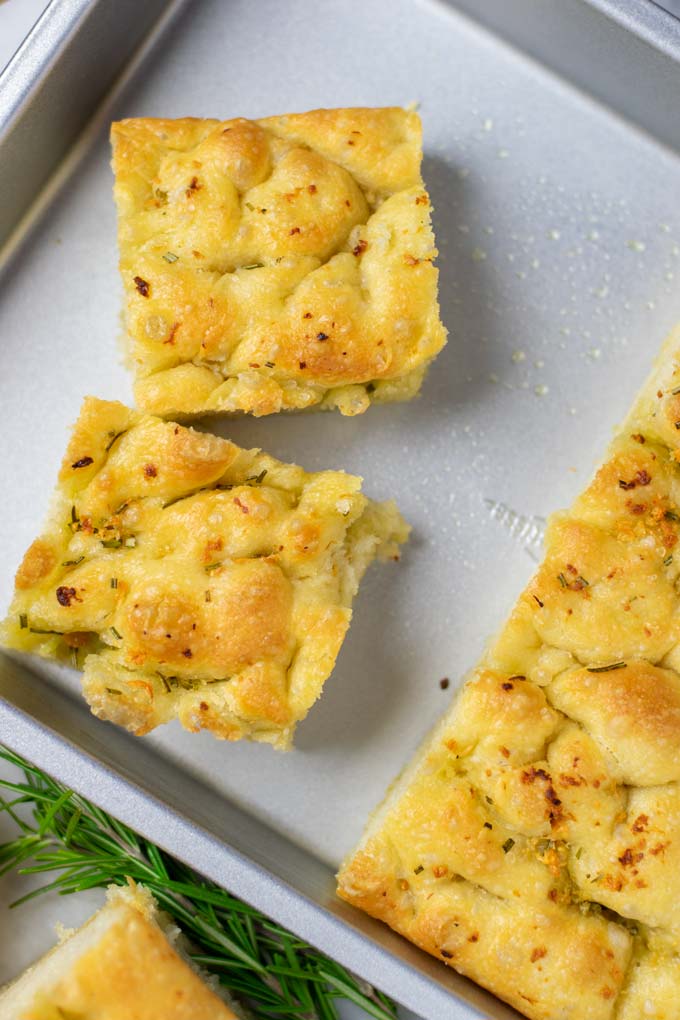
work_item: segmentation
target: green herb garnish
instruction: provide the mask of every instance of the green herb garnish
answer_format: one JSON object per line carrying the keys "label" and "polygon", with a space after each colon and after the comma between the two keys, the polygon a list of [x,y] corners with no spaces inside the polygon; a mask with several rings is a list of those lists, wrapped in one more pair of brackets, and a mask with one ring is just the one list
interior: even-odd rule
{"label": "green herb garnish", "polygon": [[113,635],[116,639],[121,640],[123,639],[122,636],[118,630],[112,625],[109,629]]}
{"label": "green herb garnish", "polygon": [[673,560],[673,555],[671,554],[666,557],[663,561],[663,565],[665,566],[669,566],[672,564]]}
{"label": "green herb garnish", "polygon": [[510,850],[514,847],[515,843],[514,839],[508,838],[502,845],[503,852],[506,854],[510,852]]}
{"label": "green herb garnish", "polygon": [[623,661],[618,661],[611,664],[595,667],[587,667],[587,671],[593,673],[601,673],[615,670],[626,667],[626,663]]}
{"label": "green herb garnish", "polygon": [[676,512],[671,510],[667,510],[664,514],[664,519],[669,520],[676,522],[680,521],[680,516]]}
{"label": "green herb garnish", "polygon": [[63,561],[61,566],[73,566],[77,565],[85,559],[84,555],[77,557],[79,558]]}
{"label": "green herb garnish", "polygon": [[111,687],[106,687],[105,689],[107,693],[114,695],[121,695],[122,693],[119,689],[109,688]]}
{"label": "green herb garnish", "polygon": [[251,270],[265,267],[263,263],[252,263],[254,264],[245,265],[239,268],[245,270]]}
{"label": "green herb garnish", "polygon": [[[21,902],[48,890],[66,894],[114,884],[125,887],[129,878],[144,885],[188,938],[193,962],[215,974],[223,985],[238,997],[258,1020],[338,1020],[337,999],[352,1000],[375,1020],[395,1020],[396,1008],[389,999],[253,908],[190,869],[81,796],[57,782],[9,750],[0,748],[0,757],[23,771],[23,779],[0,779],[0,786],[9,791],[10,799],[0,799],[0,809],[17,828],[17,836],[0,846],[2,872],[51,874],[49,883],[16,901]],[[18,802],[32,809],[33,821],[26,821],[14,811]],[[122,693],[110,687],[108,693]]]}
{"label": "green herb garnish", "polygon": [[414,875],[418,875],[424,871],[424,866],[422,865],[418,865],[414,870]]}
{"label": "green herb garnish", "polygon": [[169,252],[164,253],[162,257],[168,263],[173,263],[179,260],[179,256],[172,252],[168,251]]}
{"label": "green herb garnish", "polygon": [[211,602],[211,594],[210,590],[206,590],[205,593],[205,602]]}
{"label": "green herb garnish", "polygon": [[119,549],[122,545],[122,541],[119,537],[118,539],[111,539],[101,540],[101,543],[104,548],[111,549]]}
{"label": "green herb garnish", "polygon": [[110,579],[110,586],[113,590],[118,588],[118,580],[115,576]]}
{"label": "green herb garnish", "polygon": [[264,363],[266,367],[271,369],[275,367],[275,363],[268,361]]}
{"label": "green herb garnish", "polygon": [[261,484],[267,474],[267,469],[263,469],[257,476],[251,476],[246,478],[246,482],[253,482],[256,484]]}
{"label": "green herb garnish", "polygon": [[20,628],[25,630],[28,626],[28,618],[26,614],[20,614],[19,617]]}
{"label": "green herb garnish", "polygon": [[127,430],[123,430],[113,434],[109,442],[105,448],[105,452],[109,452],[114,444]]}
{"label": "green herb garnish", "polygon": [[36,628],[34,627],[29,627],[29,630],[31,633],[45,635],[56,635],[63,636],[63,632],[57,630]]}
{"label": "green herb garnish", "polygon": [[561,586],[565,588],[569,585],[563,573],[559,573],[561,574],[558,574],[557,578]]}
{"label": "green herb garnish", "polygon": [[205,565],[204,569],[207,574],[219,568],[223,565],[222,562],[218,562],[206,565]]}

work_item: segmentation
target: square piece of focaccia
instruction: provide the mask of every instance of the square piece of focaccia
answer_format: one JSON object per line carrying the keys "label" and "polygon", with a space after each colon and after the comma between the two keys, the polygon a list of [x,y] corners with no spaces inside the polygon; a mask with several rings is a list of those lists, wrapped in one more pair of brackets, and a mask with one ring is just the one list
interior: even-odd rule
{"label": "square piece of focaccia", "polygon": [[215,980],[209,985],[183,952],[177,929],[157,909],[154,899],[141,887],[121,889],[113,887],[108,891],[108,903],[79,929],[71,934],[0,994],[0,1014],[4,1020],[170,1020],[234,1020],[236,1015],[227,1005]]}
{"label": "square piece of focaccia", "polygon": [[390,108],[323,110],[259,120],[131,119],[112,124],[113,164],[119,220],[120,265],[125,291],[127,332],[136,376],[135,397],[141,409],[167,417],[214,412],[246,412],[261,416],[285,410],[337,407],[346,416],[364,412],[371,402],[409,399],[418,392],[427,366],[445,343],[446,333],[439,319],[434,239],[430,225],[430,203],[421,178],[421,126],[417,113]]}
{"label": "square piece of focaccia", "polygon": [[134,411],[121,404],[87,398],[65,455],[47,529],[29,548],[16,575],[16,594],[2,632],[6,646],[51,657],[69,656],[84,669],[83,690],[93,712],[140,735],[175,717],[190,731],[205,729],[228,740],[246,737],[288,747],[295,724],[307,714],[332,669],[350,622],[352,600],[364,571],[374,558],[395,558],[409,531],[393,503],[373,503],[360,492],[361,479],[335,470],[308,474],[298,466],[282,463],[258,450],[243,450],[226,440]]}
{"label": "square piece of focaccia", "polygon": [[554,516],[548,528],[545,559],[505,626],[445,717],[369,825],[361,844],[345,863],[339,877],[339,895],[396,928],[422,948],[496,993],[533,1020],[676,1020],[680,1015],[680,634],[680,330],[664,350],[658,366],[592,482],[568,512]]}

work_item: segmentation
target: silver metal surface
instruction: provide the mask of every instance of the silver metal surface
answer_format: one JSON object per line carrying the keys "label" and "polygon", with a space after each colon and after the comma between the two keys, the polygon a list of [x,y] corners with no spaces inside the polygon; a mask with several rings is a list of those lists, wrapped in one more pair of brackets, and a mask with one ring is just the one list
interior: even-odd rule
{"label": "silver metal surface", "polygon": [[[0,737],[383,988],[430,1020],[512,1016],[509,1010],[332,897],[332,871],[357,839],[371,809],[450,700],[438,684],[447,675],[455,687],[507,612],[533,567],[523,525],[567,504],[584,482],[680,310],[679,157],[669,146],[674,125],[643,120],[640,129],[537,62],[543,31],[524,0],[503,4],[536,29],[531,59],[443,3],[426,0],[292,0],[288,3],[204,0],[190,5],[141,69],[98,115],[99,124],[48,209],[7,267],[0,303],[0,396],[4,410],[3,461],[6,483],[0,603],[10,600],[12,569],[40,526],[67,434],[84,393],[130,400],[129,378],[117,359],[119,299],[105,121],[123,115],[251,116],[321,106],[420,102],[425,131],[425,176],[433,197],[440,254],[442,312],[452,339],[430,374],[420,401],[382,407],[350,421],[330,414],[220,423],[221,434],[311,467],[340,466],[364,475],[366,491],[379,498],[395,496],[415,533],[401,564],[372,568],[357,600],[353,626],[322,698],[298,731],[297,750],[285,757],[262,746],[224,744],[170,726],[139,742],[90,717],[79,700],[77,675],[31,662],[46,682],[28,681],[23,668],[6,658],[1,675]],[[601,63],[614,59],[608,45],[624,31],[627,74],[654,75],[659,53],[678,93],[680,74],[667,34],[653,47],[648,22],[634,35],[602,9],[606,1],[580,2],[602,41]],[[480,16],[500,4],[477,3]],[[630,119],[641,121],[645,110],[630,108]]]}

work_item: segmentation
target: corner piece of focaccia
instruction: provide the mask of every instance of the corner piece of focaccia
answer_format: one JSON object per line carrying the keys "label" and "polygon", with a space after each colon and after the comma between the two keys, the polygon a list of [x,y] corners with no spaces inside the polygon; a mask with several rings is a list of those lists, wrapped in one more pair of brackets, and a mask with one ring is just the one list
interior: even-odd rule
{"label": "corner piece of focaccia", "polygon": [[346,860],[339,877],[339,895],[395,928],[427,951],[489,989],[535,1020],[676,1020],[680,1014],[680,524],[680,330],[665,347],[656,370],[591,483],[568,512],[556,515],[549,524],[544,562],[518,602],[507,623],[454,704],[374,818],[357,850]]}
{"label": "corner piece of focaccia", "polygon": [[281,463],[259,450],[243,450],[226,440],[134,411],[121,404],[87,398],[65,455],[47,529],[29,548],[16,575],[16,594],[2,632],[6,646],[51,657],[69,656],[84,668],[83,691],[94,713],[141,735],[176,716],[189,731],[204,729],[229,740],[246,737],[288,747],[295,724],[307,714],[332,669],[350,622],[352,601],[364,571],[374,558],[395,558],[409,531],[393,503],[373,503],[360,492],[361,479],[335,470],[308,474],[298,466]]}
{"label": "corner piece of focaccia", "polygon": [[128,119],[112,125],[113,164],[119,220],[120,267],[125,290],[127,330],[136,377],[135,398],[142,410],[168,417],[218,412],[266,415],[280,411],[338,407],[346,416],[364,412],[372,401],[408,400],[418,392],[427,366],[445,344],[446,332],[439,318],[434,239],[430,224],[430,202],[421,177],[421,126],[418,114],[397,108],[324,110],[262,119]]}
{"label": "corner piece of focaccia", "polygon": [[184,953],[177,929],[157,908],[154,899],[142,887],[120,888],[110,887],[107,904],[79,929],[69,935],[7,988],[0,991],[0,1014],[4,1020],[172,1020],[235,1020],[237,1016],[227,1005],[217,982],[199,972]]}

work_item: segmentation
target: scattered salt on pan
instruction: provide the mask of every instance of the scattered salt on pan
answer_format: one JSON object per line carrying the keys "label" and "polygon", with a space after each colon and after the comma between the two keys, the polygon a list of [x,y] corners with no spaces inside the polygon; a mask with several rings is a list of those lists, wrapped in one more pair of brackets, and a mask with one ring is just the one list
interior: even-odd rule
{"label": "scattered salt on pan", "polygon": [[646,249],[646,245],[643,241],[632,239],[627,241],[628,248],[636,252],[644,252]]}
{"label": "scattered salt on pan", "polygon": [[544,384],[539,384],[534,387],[534,393],[538,396],[543,396],[547,395],[549,391],[549,387]]}
{"label": "scattered salt on pan", "polygon": [[526,354],[522,349],[518,349],[512,352],[512,361],[516,363],[520,363],[526,361]]}
{"label": "scattered salt on pan", "polygon": [[555,229],[549,230],[547,235],[549,239],[555,240],[559,240],[561,236],[560,230]]}
{"label": "scattered salt on pan", "polygon": [[493,129],[493,120],[487,117],[483,122],[483,127],[484,131],[489,132]]}
{"label": "scattered salt on pan", "polygon": [[500,149],[497,154],[499,159],[504,159],[508,158],[510,152],[506,149]]}
{"label": "scattered salt on pan", "polygon": [[472,260],[476,262],[484,261],[487,257],[487,253],[483,249],[476,247],[472,252]]}

